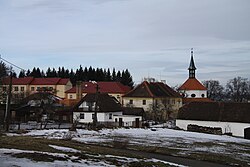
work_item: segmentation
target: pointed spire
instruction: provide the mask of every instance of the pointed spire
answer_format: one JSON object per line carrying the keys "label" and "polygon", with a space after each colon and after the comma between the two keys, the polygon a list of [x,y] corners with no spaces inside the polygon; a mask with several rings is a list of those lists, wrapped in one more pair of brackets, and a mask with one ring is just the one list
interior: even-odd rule
{"label": "pointed spire", "polygon": [[188,67],[189,73],[189,78],[195,78],[195,71],[196,69],[193,56],[193,48],[191,48],[191,58],[189,68]]}

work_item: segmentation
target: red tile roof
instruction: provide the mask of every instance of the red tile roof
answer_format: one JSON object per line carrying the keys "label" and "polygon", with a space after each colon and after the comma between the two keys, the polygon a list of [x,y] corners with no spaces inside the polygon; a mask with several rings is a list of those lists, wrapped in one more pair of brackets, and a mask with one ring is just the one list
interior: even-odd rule
{"label": "red tile roof", "polygon": [[[12,78],[12,84],[15,85],[27,85],[31,83],[34,78],[32,77],[26,77],[22,78]],[[6,77],[5,79],[4,77],[3,84],[7,84],[6,85],[10,83],[10,77]]]}
{"label": "red tile roof", "polygon": [[[119,82],[97,82],[97,83],[99,87],[99,92],[102,93],[115,93],[124,94],[130,91],[132,89],[128,86],[126,86],[122,84]],[[91,82],[84,82],[81,84],[82,92],[83,93],[95,93],[96,91],[96,84],[95,84]],[[67,91],[65,92],[68,93],[76,93],[76,86],[74,86],[74,87]]]}
{"label": "red tile roof", "polygon": [[179,93],[176,92],[171,88],[167,85],[163,83],[159,82],[155,82],[149,83],[146,81],[143,82],[135,88],[129,92],[125,95],[122,97],[151,97],[149,98],[158,97],[175,97],[179,98],[181,97]]}
{"label": "red tile roof", "polygon": [[187,79],[183,85],[178,89],[180,90],[207,90],[207,88],[200,83],[196,78],[190,78],[188,79]]}
{"label": "red tile roof", "polygon": [[[29,77],[26,77],[22,78],[12,78],[12,84],[15,85],[64,85],[68,83],[69,79],[53,78],[39,78]],[[9,84],[10,80],[10,77],[8,77],[3,80],[4,85],[5,84]]]}

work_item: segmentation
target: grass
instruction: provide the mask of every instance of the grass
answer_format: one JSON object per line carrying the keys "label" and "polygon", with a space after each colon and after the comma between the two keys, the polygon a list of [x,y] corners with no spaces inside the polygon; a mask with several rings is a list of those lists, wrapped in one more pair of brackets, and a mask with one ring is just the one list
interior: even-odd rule
{"label": "grass", "polygon": [[[114,150],[114,148],[108,147],[104,147],[93,145],[88,145],[74,141],[39,138],[32,137],[28,136],[16,136],[12,137],[6,136],[0,136],[0,148],[17,149],[23,150],[38,151],[34,153],[25,153],[27,152],[20,153],[16,153],[10,154],[14,157],[19,158],[26,158],[38,162],[40,161],[45,162],[53,162],[57,160],[62,161],[66,161],[70,160],[74,162],[79,162],[82,160],[88,160],[94,162],[98,162],[103,161],[106,163],[118,166],[136,166],[140,167],[141,166],[155,167],[170,166],[160,162],[147,162],[141,157],[132,153],[128,155],[127,153],[121,150]],[[72,153],[60,151],[53,148],[48,145],[54,145],[72,148],[81,151],[81,152]],[[132,162],[127,162],[118,158],[107,157],[104,155],[110,155],[123,157],[136,158],[140,161]],[[63,157],[55,156],[48,153],[62,153],[66,155]],[[70,158],[74,156],[78,158],[73,160]],[[44,153],[38,153],[42,151]]]}

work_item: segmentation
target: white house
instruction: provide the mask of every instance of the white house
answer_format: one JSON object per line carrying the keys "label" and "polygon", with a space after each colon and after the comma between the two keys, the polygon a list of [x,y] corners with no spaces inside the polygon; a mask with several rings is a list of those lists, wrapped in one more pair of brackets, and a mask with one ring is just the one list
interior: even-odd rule
{"label": "white house", "polygon": [[250,139],[250,103],[234,103],[214,102],[192,102],[183,106],[179,111],[176,122],[176,126],[182,129],[187,130],[188,125],[196,125],[204,127],[221,128],[223,134],[225,133],[229,134],[230,133],[234,136],[242,137]]}
{"label": "white house", "polygon": [[94,94],[96,93],[89,94],[85,95],[80,101],[74,108],[73,115],[73,121],[77,121],[80,123],[87,124],[92,123],[95,115],[95,111],[96,111],[98,124],[103,124],[109,126],[128,126],[139,127],[141,123],[142,119],[142,115],[136,115],[136,110],[134,115],[133,116],[133,112],[128,114],[129,113],[126,113],[124,108],[122,108],[120,103],[113,97],[112,97],[106,93],[102,93]]}

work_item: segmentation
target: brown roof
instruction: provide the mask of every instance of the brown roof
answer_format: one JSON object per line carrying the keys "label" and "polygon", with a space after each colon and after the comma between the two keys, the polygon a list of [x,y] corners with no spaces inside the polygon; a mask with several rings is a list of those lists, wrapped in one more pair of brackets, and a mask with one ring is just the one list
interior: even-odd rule
{"label": "brown roof", "polygon": [[237,122],[250,123],[250,103],[235,103],[215,102],[192,102],[187,104],[180,108],[177,118],[177,119],[190,120],[211,121],[233,122]]}
{"label": "brown roof", "polygon": [[175,97],[179,98],[181,97],[179,93],[176,92],[171,88],[167,85],[163,83],[159,82],[154,82],[150,83],[146,81],[143,82],[132,90],[123,96],[124,97],[149,97],[153,98],[160,97]]}
{"label": "brown roof", "polygon": [[[132,89],[128,86],[126,86],[119,82],[97,82],[97,83],[99,87],[99,92],[102,93],[115,93],[124,94],[130,91]],[[81,84],[82,92],[83,93],[95,93],[96,91],[96,84],[91,82],[84,82]],[[76,86],[65,92],[68,93],[76,93]]]}
{"label": "brown roof", "polygon": [[190,78],[188,79],[184,82],[184,84],[178,89],[181,90],[207,90],[207,88],[200,83],[196,78]]}
{"label": "brown roof", "polygon": [[[99,93],[98,96],[97,105],[99,108],[98,112],[111,112],[122,111],[122,109],[120,103],[106,93]],[[96,94],[94,93],[88,93],[90,94],[86,94],[74,107],[74,111],[83,111],[79,109],[79,106],[84,102],[96,102]]]}
{"label": "brown roof", "polygon": [[183,103],[186,104],[184,103],[197,102],[212,102],[214,101],[208,98],[183,98]]}

